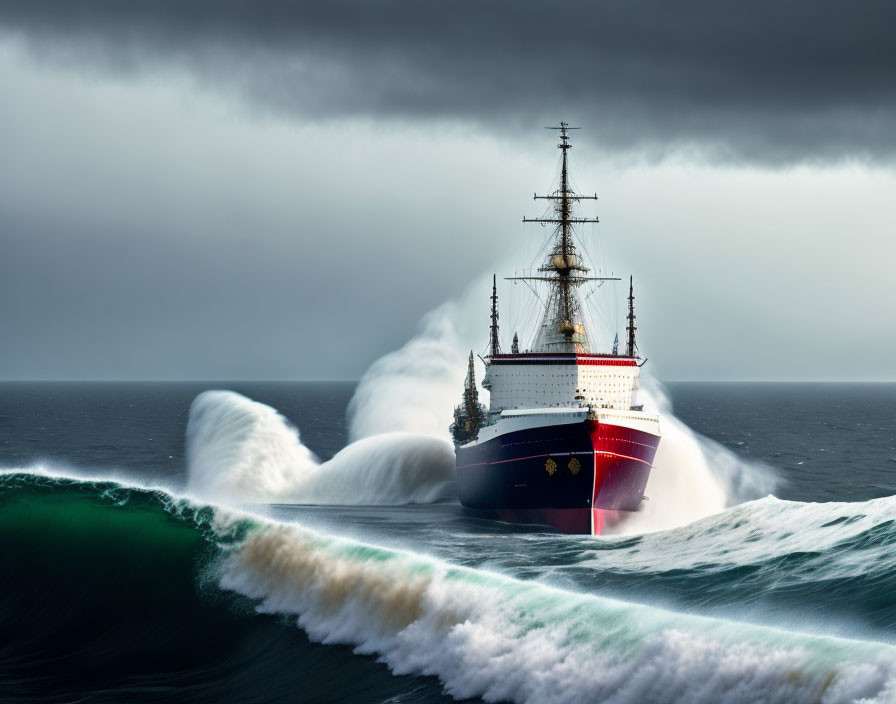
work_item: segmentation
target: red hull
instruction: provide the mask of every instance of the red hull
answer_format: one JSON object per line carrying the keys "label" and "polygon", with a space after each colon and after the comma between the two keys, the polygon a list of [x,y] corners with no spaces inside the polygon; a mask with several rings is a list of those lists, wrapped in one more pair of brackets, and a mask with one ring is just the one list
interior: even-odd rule
{"label": "red hull", "polygon": [[588,420],[579,423],[552,425],[508,433],[480,444],[457,448],[457,470],[461,501],[465,506],[484,511],[505,521],[550,525],[565,533],[600,534],[640,505],[659,441],[658,436],[631,428]]}

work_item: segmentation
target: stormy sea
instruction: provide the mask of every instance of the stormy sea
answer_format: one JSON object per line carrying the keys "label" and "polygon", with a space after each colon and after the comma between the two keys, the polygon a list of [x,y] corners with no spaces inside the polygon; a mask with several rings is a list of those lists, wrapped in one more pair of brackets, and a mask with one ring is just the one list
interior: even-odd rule
{"label": "stormy sea", "polygon": [[[356,383],[4,383],[0,389],[0,702],[449,702],[894,702],[896,693],[896,384],[668,384],[662,402],[664,436],[642,511],[609,536],[567,536],[539,527],[492,522],[467,515],[454,496],[452,453],[442,418],[391,389],[392,405],[376,405],[381,390],[371,381]],[[449,413],[459,388],[453,382],[445,404]]]}

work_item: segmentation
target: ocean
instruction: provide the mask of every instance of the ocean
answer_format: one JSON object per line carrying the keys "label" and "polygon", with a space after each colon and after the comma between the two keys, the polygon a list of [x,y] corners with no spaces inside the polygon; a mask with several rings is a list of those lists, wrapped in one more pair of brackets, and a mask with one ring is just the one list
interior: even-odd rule
{"label": "ocean", "polygon": [[[688,474],[690,453],[657,464],[677,485],[648,487],[648,509],[662,514],[672,496],[681,510],[651,527],[598,537],[561,535],[544,528],[486,521],[465,513],[454,497],[442,442],[405,433],[354,442],[347,412],[355,383],[2,383],[0,389],[0,702],[451,702],[895,702],[896,691],[896,384],[678,383],[666,386],[683,437],[701,447],[709,472]],[[725,506],[690,499],[711,493],[726,486]]]}

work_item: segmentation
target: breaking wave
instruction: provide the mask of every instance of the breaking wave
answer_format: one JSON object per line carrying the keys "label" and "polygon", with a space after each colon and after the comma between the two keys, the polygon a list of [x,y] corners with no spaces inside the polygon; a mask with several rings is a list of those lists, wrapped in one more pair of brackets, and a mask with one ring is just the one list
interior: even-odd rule
{"label": "breaking wave", "polygon": [[193,493],[216,500],[239,503],[286,502],[317,504],[391,505],[428,503],[457,496],[454,474],[454,454],[448,430],[464,372],[464,353],[458,306],[450,302],[431,312],[421,323],[419,332],[406,345],[376,361],[362,378],[347,410],[351,443],[329,461],[322,463],[301,441],[299,431],[274,409],[228,390],[200,393],[191,407],[187,431],[188,486]]}
{"label": "breaking wave", "polygon": [[294,526],[265,526],[253,532],[226,564],[221,586],[258,600],[261,612],[292,615],[314,641],[352,644],[359,653],[378,654],[396,674],[437,675],[454,698],[481,697],[487,701],[540,702],[717,702],[792,701],[889,701],[896,693],[896,651],[889,646],[836,639],[683,614],[586,594],[577,594],[480,571],[457,568],[410,553],[402,553],[325,537]]}
{"label": "breaking wave", "polygon": [[390,505],[431,502],[455,495],[453,447],[447,441],[423,435],[395,432],[364,438],[349,445],[330,460],[322,463],[301,441],[299,431],[274,409],[230,391],[209,391],[199,395],[192,404],[187,429],[188,490],[192,493],[215,500],[238,504],[274,502],[315,504]]}
{"label": "breaking wave", "polygon": [[[175,671],[189,661],[196,674],[177,687],[179,697],[214,699],[238,686],[248,700],[262,701],[277,691],[334,692],[346,677],[376,677],[376,664],[357,655],[374,655],[396,675],[433,676],[451,697],[538,704],[596,700],[612,702],[890,702],[896,695],[896,649],[883,643],[826,636],[691,615],[452,564],[412,552],[381,548],[178,498],[161,491],[17,473],[0,476],[0,528],[18,538],[1,545],[7,574],[0,610],[6,639],[2,661],[1,693],[40,695],[42,669],[51,665],[58,677],[87,686],[92,678],[128,700],[163,690],[132,688],[136,677]],[[669,569],[709,572],[729,559],[730,550],[689,555],[688,542],[705,534],[740,548],[733,559],[747,565],[761,562],[771,549],[796,561],[818,558],[814,570],[792,570],[790,579],[818,585],[856,560],[875,563],[875,588],[888,595],[896,585],[894,562],[896,504],[890,498],[855,504],[787,504],[764,498],[678,532],[604,542],[605,556],[633,557],[636,546]],[[288,639],[290,629],[263,615],[290,616],[314,643],[350,645],[356,655]],[[22,667],[33,668],[33,679],[22,678]],[[594,541],[582,541],[579,545],[586,555]],[[123,676],[121,683],[110,682],[110,671]],[[143,663],[145,649],[160,653]],[[260,614],[249,618],[247,606]]]}

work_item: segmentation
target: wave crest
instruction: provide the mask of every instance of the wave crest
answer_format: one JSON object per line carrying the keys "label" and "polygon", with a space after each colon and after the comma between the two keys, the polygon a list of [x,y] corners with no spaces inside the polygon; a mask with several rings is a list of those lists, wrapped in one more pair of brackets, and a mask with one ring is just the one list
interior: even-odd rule
{"label": "wave crest", "polygon": [[887,645],[811,635],[710,618],[704,618],[562,590],[481,571],[455,567],[411,553],[394,551],[325,536],[294,526],[271,524],[258,527],[225,565],[220,586],[257,600],[260,612],[294,615],[300,627],[318,642],[353,644],[357,652],[378,655],[396,674],[437,675],[451,696],[520,703],[606,701],[620,704],[649,701],[707,703],[818,701],[889,701],[896,692],[896,653]]}
{"label": "wave crest", "polygon": [[433,437],[408,433],[386,433],[362,439],[346,447],[330,460],[323,463],[301,442],[299,431],[274,409],[230,391],[208,391],[199,395],[192,404],[187,429],[188,488],[192,493],[219,501],[241,503],[280,502],[315,504],[386,505],[430,502],[457,495],[454,486],[454,452],[449,442]]}

